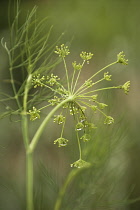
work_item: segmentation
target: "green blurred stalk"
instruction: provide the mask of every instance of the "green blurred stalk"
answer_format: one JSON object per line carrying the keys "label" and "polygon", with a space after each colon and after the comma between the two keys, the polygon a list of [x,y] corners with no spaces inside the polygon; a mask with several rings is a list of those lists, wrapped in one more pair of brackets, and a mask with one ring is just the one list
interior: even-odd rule
{"label": "green blurred stalk", "polygon": [[28,152],[26,152],[26,202],[27,202],[26,206],[27,204],[26,209],[28,210],[32,210],[34,209],[33,204],[33,154]]}
{"label": "green blurred stalk", "polygon": [[63,198],[67,188],[76,175],[79,171],[78,169],[76,169],[72,170],[68,175],[67,178],[64,183],[62,187],[59,192],[58,197],[55,204],[54,210],[60,210]]}
{"label": "green blurred stalk", "polygon": [[66,192],[67,189],[70,184],[74,179],[81,171],[86,170],[91,167],[89,167],[88,165],[88,167],[78,168],[79,169],[74,169],[71,171],[70,172],[67,177],[59,192],[57,199],[55,203],[54,210],[59,210],[61,209],[62,201]]}

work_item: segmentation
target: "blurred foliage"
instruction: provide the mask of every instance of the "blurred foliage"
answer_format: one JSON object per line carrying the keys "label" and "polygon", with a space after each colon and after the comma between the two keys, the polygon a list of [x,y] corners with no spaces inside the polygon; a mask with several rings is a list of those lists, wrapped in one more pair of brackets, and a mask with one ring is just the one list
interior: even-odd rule
{"label": "blurred foliage", "polygon": [[[99,129],[93,134],[93,140],[87,146],[84,154],[88,161],[95,162],[95,168],[94,166],[87,170],[81,171],[69,185],[62,203],[62,210],[79,210],[83,209],[88,210],[104,209],[123,210],[140,210],[140,202],[131,203],[129,200],[134,199],[140,196],[140,183],[139,179],[140,175],[139,163],[140,157],[140,140],[139,135],[140,113],[139,109],[140,103],[139,90],[140,86],[139,81],[139,45],[140,29],[139,25],[140,15],[139,11],[140,7],[140,2],[137,0],[119,0],[115,1],[111,0],[103,1],[105,0],[70,0],[72,1],[56,0],[30,0],[21,2],[21,7],[23,15],[35,5],[39,6],[38,13],[40,17],[49,16],[49,25],[53,24],[53,29],[51,33],[51,41],[56,40],[64,31],[65,33],[62,43],[67,42],[71,42],[71,49],[74,59],[82,51],[90,51],[95,54],[94,58],[81,80],[85,80],[86,75],[90,75],[90,72],[103,66],[114,59],[117,53],[123,50],[129,60],[129,64],[120,75],[119,67],[114,67],[114,75],[120,83],[125,80],[131,80],[132,87],[129,95],[124,97],[123,94],[112,91],[102,96],[112,105],[110,110],[116,121],[115,125],[108,129],[101,125]],[[71,169],[69,164],[77,159],[77,152],[74,134],[67,127],[66,134],[72,140],[68,148],[59,149],[53,144],[53,140],[58,138],[59,132],[52,121],[46,130],[40,143],[35,155],[35,169],[36,173],[35,180],[35,189],[34,193],[36,205],[36,210],[52,210],[54,206],[54,202],[62,185]],[[24,178],[25,172],[24,161],[24,150],[20,140],[22,138],[19,124],[12,121],[18,120],[13,118],[1,120],[0,139],[0,209],[12,210],[18,210],[25,209],[25,194]],[[8,18],[7,14],[8,6],[8,1],[2,0],[0,10],[0,38],[4,37],[8,37]],[[0,89],[7,89],[9,93],[11,86],[3,81],[8,78],[7,70],[8,66],[7,62],[7,58],[4,51],[0,45],[1,60],[0,71],[1,75],[0,82]],[[61,76],[61,65],[59,65],[56,70]],[[32,134],[32,129],[36,129],[37,124],[31,125],[31,136]],[[0,109],[3,110],[5,105],[1,104]],[[12,0],[11,9],[14,5]],[[71,127],[73,126],[70,119]]]}

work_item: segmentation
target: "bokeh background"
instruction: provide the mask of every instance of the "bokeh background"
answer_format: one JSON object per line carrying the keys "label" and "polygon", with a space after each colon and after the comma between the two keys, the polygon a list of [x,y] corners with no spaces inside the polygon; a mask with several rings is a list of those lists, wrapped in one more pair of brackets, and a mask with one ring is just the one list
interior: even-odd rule
{"label": "bokeh background", "polygon": [[[139,135],[140,123],[140,98],[139,94],[140,84],[139,58],[140,18],[140,2],[137,0],[73,0],[25,0],[21,2],[22,18],[24,18],[27,11],[32,9],[34,5],[38,5],[38,16],[42,18],[48,16],[48,23],[54,27],[49,41],[54,41],[64,32],[62,39],[62,43],[71,43],[71,51],[70,62],[77,59],[81,51],[93,52],[94,56],[93,60],[88,67],[81,80],[95,71],[111,62],[116,60],[116,54],[123,50],[129,61],[129,66],[120,66],[114,67],[114,84],[123,84],[126,80],[131,80],[131,87],[129,95],[125,95],[119,91],[112,91],[103,96],[108,104],[110,104],[110,111],[116,121],[112,127],[106,128],[100,122],[97,130],[93,135],[94,141],[88,146],[86,146],[85,157],[93,162],[100,162],[99,167],[90,170],[79,175],[67,191],[62,209],[85,209],[90,210],[94,209],[133,210],[140,210],[140,201],[133,202],[136,198],[140,197],[140,139]],[[53,140],[59,137],[59,130],[51,121],[49,126],[44,132],[35,155],[35,162],[36,180],[35,187],[36,209],[45,209],[52,210],[58,191],[70,170],[69,164],[75,161],[78,157],[77,147],[75,141],[75,135],[69,127],[66,130],[67,138],[74,139],[68,148],[60,149],[53,145]],[[0,210],[18,210],[25,209],[25,184],[24,180],[25,170],[25,162],[20,123],[16,123],[14,119],[5,118],[0,120]],[[8,76],[8,60],[4,50],[0,45],[0,88],[7,90],[10,88],[4,81]],[[7,14],[8,6],[8,1],[1,0],[0,7],[0,38],[4,37],[8,37],[8,18]],[[31,135],[37,125],[31,125]],[[57,66],[57,72],[62,71],[62,66]],[[5,106],[1,103],[1,112]],[[72,121],[70,126],[73,127]],[[11,11],[13,9],[11,3]],[[42,202],[44,204],[37,204]]]}

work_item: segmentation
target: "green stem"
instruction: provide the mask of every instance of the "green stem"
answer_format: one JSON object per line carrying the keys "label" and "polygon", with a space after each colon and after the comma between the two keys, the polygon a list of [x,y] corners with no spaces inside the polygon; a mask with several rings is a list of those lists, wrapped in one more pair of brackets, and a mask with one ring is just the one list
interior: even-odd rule
{"label": "green stem", "polygon": [[28,122],[27,115],[24,111],[22,114],[22,131],[23,139],[25,147],[26,153],[26,208],[27,210],[31,210],[35,209],[33,207],[33,160],[32,153],[29,153],[28,151],[29,145],[28,128]]}
{"label": "green stem", "polygon": [[69,80],[68,71],[66,63],[65,58],[63,58],[64,65],[66,73],[67,82],[68,88],[69,93],[70,91],[70,87]]}
{"label": "green stem", "polygon": [[28,126],[27,111],[27,101],[28,95],[30,84],[30,82],[32,77],[30,74],[27,79],[27,81],[24,92],[23,103],[22,119],[22,129],[23,139],[26,151],[28,150],[29,141],[28,132]]}
{"label": "green stem", "polygon": [[67,189],[70,184],[79,173],[84,170],[88,170],[87,169],[86,167],[82,167],[84,168],[74,169],[71,171],[70,172],[67,177],[62,187],[59,192],[57,199],[55,203],[54,210],[59,210],[61,209],[62,201]]}
{"label": "green stem", "polygon": [[82,159],[82,153],[80,141],[79,136],[77,131],[76,134],[77,132],[77,137],[79,150],[79,159]]}
{"label": "green stem", "polygon": [[81,103],[89,107],[91,107],[91,105],[84,101],[81,101]]}
{"label": "green stem", "polygon": [[87,80],[90,80],[96,76],[98,74],[103,71],[107,68],[117,63],[117,61],[114,62],[104,67],[98,71]]}
{"label": "green stem", "polygon": [[58,197],[55,204],[54,210],[60,210],[63,198],[65,194],[66,190],[68,186],[72,181],[77,174],[78,174],[80,170],[79,169],[75,169],[73,170],[68,174],[67,178],[59,192]]}
{"label": "green stem", "polygon": [[60,137],[62,138],[64,130],[66,120],[65,120],[62,126],[62,128]]}
{"label": "green stem", "polygon": [[26,113],[27,109],[27,104],[28,94],[29,90],[32,77],[32,76],[30,73],[29,76],[28,76],[25,88],[24,95],[23,104],[24,110]]}
{"label": "green stem", "polygon": [[112,86],[114,87],[109,87],[98,89],[84,93],[83,94],[83,95],[79,97],[81,97],[85,96],[84,95],[96,92],[104,90],[117,89],[121,87],[119,86]]}
{"label": "green stem", "polygon": [[18,108],[22,107],[20,105],[20,102],[19,102],[17,93],[14,82],[13,74],[12,70],[13,70],[11,66],[10,68],[10,74],[12,86],[14,94],[14,96],[16,100],[18,107]]}
{"label": "green stem", "polygon": [[33,152],[36,146],[43,131],[46,125],[50,119],[59,108],[64,104],[69,101],[73,100],[74,96],[69,96],[68,98],[64,100],[60,103],[53,109],[52,110],[46,117],[36,132],[29,146],[30,153],[31,152]]}
{"label": "green stem", "polygon": [[79,79],[81,72],[81,68],[78,73],[78,75],[76,79],[74,87],[72,93],[74,93],[77,83]]}
{"label": "green stem", "polygon": [[[81,73],[81,70],[83,69],[81,68],[78,73],[75,83],[72,93],[74,93],[76,87]],[[84,66],[85,60],[84,60],[82,64],[82,67]],[[77,91],[76,90],[76,92],[77,92]]]}
{"label": "green stem", "polygon": [[39,110],[39,111],[50,106],[51,106],[51,104],[47,104],[49,105],[44,106],[37,110]]}
{"label": "green stem", "polygon": [[28,152],[27,150],[26,155],[26,205],[27,203],[26,209],[28,210],[32,210],[34,209],[33,204],[33,154]]}
{"label": "green stem", "polygon": [[[87,81],[90,81],[92,79],[101,72],[105,70],[107,68],[117,63],[117,61],[114,62],[104,67],[91,76]],[[78,91],[79,93],[79,89],[80,90],[84,87],[85,83],[75,92],[75,95]]]}
{"label": "green stem", "polygon": [[108,116],[102,111],[98,108],[96,108],[98,111],[106,117]]}
{"label": "green stem", "polygon": [[22,114],[22,131],[23,139],[25,147],[26,153],[26,209],[28,210],[32,210],[34,209],[33,204],[33,159],[32,154],[29,150],[29,143],[28,126],[27,109],[27,104],[28,94],[30,86],[30,84],[32,76],[30,73],[29,76],[28,76],[24,92],[23,103],[23,110],[21,114]]}
{"label": "green stem", "polygon": [[83,88],[80,92],[76,92],[77,95],[78,93],[78,95],[85,91],[86,90],[93,87],[95,85],[104,80],[106,79],[103,78],[94,83],[90,86],[89,87],[85,87],[85,89],[83,86],[84,90]]}
{"label": "green stem", "polygon": [[74,79],[76,71],[75,69],[74,69],[72,77],[71,86],[71,93],[72,91],[72,90]]}
{"label": "green stem", "polygon": [[28,149],[29,142],[28,131],[28,122],[27,115],[25,113],[24,111],[22,114],[22,130],[23,140],[26,152]]}
{"label": "green stem", "polygon": [[[43,86],[44,87],[48,88],[54,92],[56,92],[60,94],[59,91],[56,90],[47,85],[43,84],[45,83],[40,82],[39,84]],[[63,88],[63,87],[62,86],[62,88]]]}

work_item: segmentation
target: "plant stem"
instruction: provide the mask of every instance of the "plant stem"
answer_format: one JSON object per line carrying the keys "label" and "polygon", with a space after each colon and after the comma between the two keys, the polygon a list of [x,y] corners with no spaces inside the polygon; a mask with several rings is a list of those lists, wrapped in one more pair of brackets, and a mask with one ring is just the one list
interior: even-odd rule
{"label": "plant stem", "polygon": [[78,95],[85,91],[86,90],[92,87],[102,81],[106,79],[103,78],[94,83],[92,85],[88,87],[88,86],[82,88],[85,88],[80,91],[76,93],[78,94]]}
{"label": "plant stem", "polygon": [[[101,72],[105,70],[107,68],[117,63],[117,61],[114,62],[104,67],[91,76],[87,81],[90,81],[92,79]],[[85,86],[85,82],[75,93],[76,94]]]}
{"label": "plant stem", "polygon": [[63,185],[62,186],[62,187],[59,192],[57,199],[55,203],[54,210],[60,210],[61,208],[62,201],[67,189],[70,184],[78,174],[84,170],[87,170],[87,168],[85,167],[82,168],[74,169],[71,171],[70,172],[67,177]]}
{"label": "plant stem", "polygon": [[33,204],[33,154],[27,151],[26,152],[26,203],[27,201],[26,206],[27,204],[26,209],[28,210],[32,210],[34,209]]}
{"label": "plant stem", "polygon": [[[77,76],[74,87],[73,88],[72,93],[74,93],[76,87],[80,76],[81,72],[82,69],[80,69]],[[84,66],[85,60],[84,60],[82,64],[82,68]]]}
{"label": "plant stem", "polygon": [[17,93],[14,82],[13,74],[12,70],[13,71],[12,67],[10,67],[10,74],[12,86],[13,90],[14,96],[16,100],[18,107],[19,109],[21,107],[20,104]]}
{"label": "plant stem", "polygon": [[85,93],[84,92],[82,96],[79,97],[83,97],[84,95],[84,98],[86,94],[88,94],[100,91],[104,90],[117,89],[121,87],[119,86],[114,86],[110,87],[102,88],[91,91]]}
{"label": "plant stem", "polygon": [[33,203],[33,157],[31,156],[34,154],[29,151],[29,140],[28,127],[27,110],[27,104],[28,94],[30,86],[30,84],[32,76],[33,75],[29,74],[27,80],[24,92],[23,103],[22,120],[22,132],[24,144],[26,152],[26,209],[29,210],[34,210]]}
{"label": "plant stem", "polygon": [[64,65],[66,73],[67,82],[68,88],[69,93],[70,91],[70,87],[69,80],[68,71],[65,59],[63,58]]}
{"label": "plant stem", "polygon": [[63,198],[65,193],[68,186],[76,175],[80,170],[79,169],[75,169],[73,170],[68,174],[67,178],[59,192],[58,197],[55,204],[54,210],[60,210],[61,205],[62,201]]}
{"label": "plant stem", "polygon": [[27,115],[23,113],[22,116],[22,133],[25,147],[26,153],[26,209],[28,210],[32,210],[34,209],[33,204],[33,156],[32,158],[33,154],[30,152],[28,152],[29,145],[28,128],[28,124]]}
{"label": "plant stem", "polygon": [[76,71],[75,69],[74,69],[72,77],[71,86],[71,91],[72,93],[73,82],[74,84],[74,79]]}
{"label": "plant stem", "polygon": [[80,69],[77,76],[74,86],[72,94],[73,93],[74,93],[77,83],[79,79],[81,73],[81,69]]}
{"label": "plant stem", "polygon": [[29,75],[27,79],[27,80],[24,92],[23,103],[22,119],[22,131],[23,139],[26,151],[28,150],[29,141],[28,132],[28,126],[27,111],[27,101],[29,89],[32,76],[33,75]]}
{"label": "plant stem", "polygon": [[22,114],[22,132],[23,140],[26,152],[28,149],[29,142],[28,131],[28,120],[26,115],[24,111]]}
{"label": "plant stem", "polygon": [[31,152],[33,152],[36,146],[43,131],[46,125],[50,119],[59,108],[67,102],[73,100],[74,96],[69,96],[69,97],[61,102],[56,106],[52,110],[46,117],[36,132],[29,146],[30,153]]}
{"label": "plant stem", "polygon": [[82,153],[80,141],[79,136],[77,131],[77,137],[79,150],[79,159],[82,159]]}

